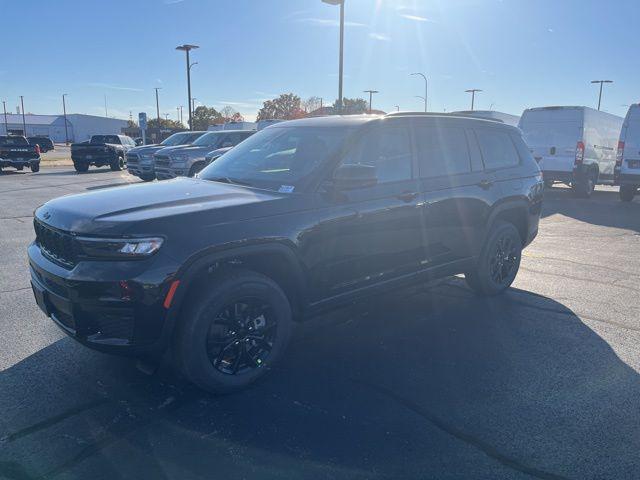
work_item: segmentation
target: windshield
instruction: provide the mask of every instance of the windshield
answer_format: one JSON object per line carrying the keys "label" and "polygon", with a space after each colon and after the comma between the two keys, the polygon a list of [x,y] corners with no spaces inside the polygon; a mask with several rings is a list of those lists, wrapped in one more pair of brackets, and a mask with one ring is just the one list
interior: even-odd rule
{"label": "windshield", "polygon": [[29,144],[26,138],[18,136],[3,136],[5,137],[0,137],[0,145],[11,146],[20,146],[27,145]]}
{"label": "windshield", "polygon": [[200,178],[208,180],[224,179],[238,183],[242,183],[289,192],[294,191],[310,173],[340,151],[353,128],[338,128],[294,127],[274,127],[261,131],[238,145],[211,164],[201,173]]}
{"label": "windshield", "polygon": [[170,136],[160,143],[160,145],[167,146],[171,146],[184,145],[192,143],[196,138],[202,134],[195,134],[191,132],[179,132],[181,133],[176,133]]}
{"label": "windshield", "polygon": [[218,145],[221,139],[225,132],[210,132],[203,135],[195,141],[193,143],[194,146],[214,147]]}
{"label": "windshield", "polygon": [[120,144],[119,136],[115,135],[95,135],[91,137],[90,143],[95,143]]}

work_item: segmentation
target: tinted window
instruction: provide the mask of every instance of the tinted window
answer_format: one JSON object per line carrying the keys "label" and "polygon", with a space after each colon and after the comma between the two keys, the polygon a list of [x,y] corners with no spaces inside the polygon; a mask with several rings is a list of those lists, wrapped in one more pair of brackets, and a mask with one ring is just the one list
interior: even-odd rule
{"label": "tinted window", "polygon": [[221,139],[226,135],[222,132],[211,132],[203,135],[193,142],[193,145],[198,146],[212,147],[216,147],[221,143]]}
{"label": "tinted window", "polygon": [[99,144],[100,143],[116,144],[120,144],[120,138],[116,135],[94,135],[93,137],[92,135],[90,142]]}
{"label": "tinted window", "polygon": [[5,137],[0,137],[0,145],[11,146],[20,146],[29,145],[29,143],[25,137],[17,136],[3,136]]}
{"label": "tinted window", "polygon": [[523,161],[529,158],[529,159],[533,160],[531,153],[529,149],[526,145],[521,135],[511,134],[512,141],[515,145],[521,161]]}
{"label": "tinted window", "polygon": [[342,161],[343,164],[358,164],[375,166],[378,182],[382,183],[412,179],[412,161],[410,137],[408,128],[398,125],[396,126],[383,126],[375,128],[364,135]]}
{"label": "tinted window", "polygon": [[470,159],[468,146],[465,133],[463,128],[434,126],[428,126],[416,125],[416,141],[420,166],[420,173],[422,177],[433,177],[460,174],[470,172]]}
{"label": "tinted window", "polygon": [[484,129],[477,129],[476,133],[481,153],[483,157],[484,164],[486,169],[505,168],[505,167],[514,166],[519,164],[519,158],[515,147],[508,133],[503,131]]}

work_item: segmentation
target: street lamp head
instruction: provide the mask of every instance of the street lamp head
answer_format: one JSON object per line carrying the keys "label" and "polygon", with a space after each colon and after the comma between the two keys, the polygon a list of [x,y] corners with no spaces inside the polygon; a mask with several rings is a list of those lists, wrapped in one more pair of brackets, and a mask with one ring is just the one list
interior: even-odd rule
{"label": "street lamp head", "polygon": [[613,81],[611,80],[592,80],[591,82],[592,84],[599,83],[613,83]]}
{"label": "street lamp head", "polygon": [[322,2],[327,4],[334,5],[339,5],[344,3],[344,0],[322,0]]}
{"label": "street lamp head", "polygon": [[467,93],[480,92],[484,91],[483,90],[479,89],[469,89],[464,91]]}
{"label": "street lamp head", "polygon": [[195,45],[187,44],[186,44],[176,47],[176,50],[188,51],[199,48],[199,46]]}

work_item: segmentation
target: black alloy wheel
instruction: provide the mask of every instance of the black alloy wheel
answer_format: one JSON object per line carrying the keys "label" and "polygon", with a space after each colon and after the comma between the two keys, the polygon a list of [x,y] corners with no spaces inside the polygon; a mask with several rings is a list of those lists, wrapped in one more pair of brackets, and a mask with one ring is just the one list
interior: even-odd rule
{"label": "black alloy wheel", "polygon": [[258,298],[248,298],[238,299],[222,307],[212,320],[206,340],[207,344],[207,352],[209,359],[216,370],[227,375],[240,375],[262,367],[272,351],[277,333],[277,320],[270,305]]}

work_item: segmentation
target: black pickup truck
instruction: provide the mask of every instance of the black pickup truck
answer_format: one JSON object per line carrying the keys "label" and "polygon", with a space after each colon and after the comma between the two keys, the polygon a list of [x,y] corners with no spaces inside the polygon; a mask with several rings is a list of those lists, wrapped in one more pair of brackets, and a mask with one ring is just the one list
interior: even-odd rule
{"label": "black pickup truck", "polygon": [[18,136],[11,135],[7,136],[0,136],[0,171],[5,167],[13,167],[21,171],[25,166],[30,168],[32,172],[38,172],[40,165],[40,149],[38,145],[31,145],[24,136]]}
{"label": "black pickup truck", "polygon": [[134,140],[127,136],[123,135],[93,135],[89,141],[80,143],[75,143],[71,145],[71,156],[76,172],[86,172],[90,165],[99,167],[109,165],[112,171],[118,171],[123,169],[125,165],[126,152],[136,146]]}

